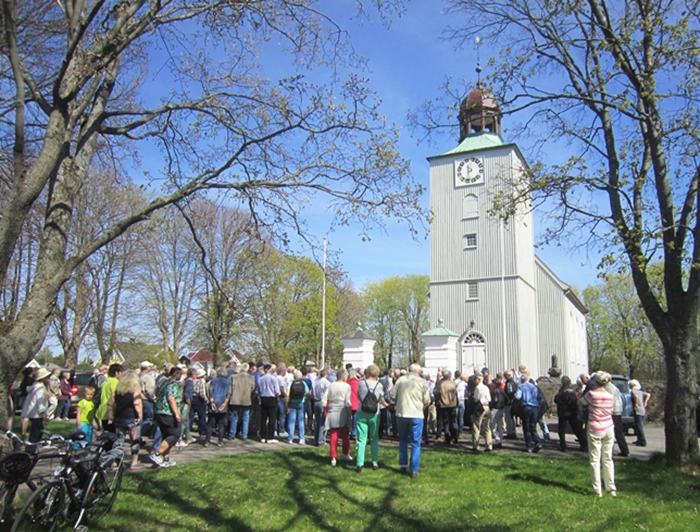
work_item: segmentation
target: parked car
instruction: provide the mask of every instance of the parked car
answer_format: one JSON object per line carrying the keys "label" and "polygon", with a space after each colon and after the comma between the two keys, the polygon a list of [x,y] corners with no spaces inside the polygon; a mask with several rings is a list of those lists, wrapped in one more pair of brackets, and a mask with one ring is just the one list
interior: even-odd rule
{"label": "parked car", "polygon": [[632,401],[631,392],[629,386],[629,379],[627,376],[619,375],[612,375],[612,382],[620,391],[623,403],[622,420],[625,431],[626,432],[634,428],[635,423],[634,420],[634,409]]}
{"label": "parked car", "polygon": [[[84,391],[90,380],[94,371],[86,370],[63,370],[70,372],[72,376],[71,385],[71,402],[69,412],[69,417],[75,417],[76,410],[78,402],[84,397]],[[21,412],[22,404],[19,395],[20,391],[18,379],[12,386],[10,392],[10,397],[15,413],[18,414]]]}
{"label": "parked car", "polygon": [[72,371],[71,388],[71,402],[69,412],[69,417],[75,417],[78,403],[84,396],[85,387],[88,385],[93,374],[93,371],[89,370],[77,370]]}

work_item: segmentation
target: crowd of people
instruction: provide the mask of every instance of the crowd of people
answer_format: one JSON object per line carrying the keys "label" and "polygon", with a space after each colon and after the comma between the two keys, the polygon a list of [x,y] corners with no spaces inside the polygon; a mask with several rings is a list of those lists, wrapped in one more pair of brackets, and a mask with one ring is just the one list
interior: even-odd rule
{"label": "crowd of people", "polygon": [[[118,363],[98,368],[77,407],[76,428],[85,432],[89,441],[94,429],[121,432],[131,447],[131,468],[138,468],[141,449],[149,447],[145,438],[151,439],[149,459],[160,468],[176,465],[170,456],[171,449],[195,444],[224,446],[227,440],[254,438],[271,446],[282,440],[290,444],[328,446],[331,466],[337,466],[339,448],[344,461],[354,463],[357,473],[365,467],[367,445],[372,469],[378,469],[379,439],[398,438],[400,470],[415,478],[419,474],[421,447],[432,438],[449,446],[459,443],[466,428],[471,430],[469,446],[474,453],[494,451],[503,447],[504,440],[517,440],[516,427],[521,426],[526,450],[536,454],[551,437],[544,417],[549,407],[545,395],[524,366],[491,376],[487,367],[467,375],[441,368],[434,380],[416,363],[404,369],[381,369],[373,364],[362,370],[348,365],[342,368],[289,367],[285,364],[232,363],[207,373],[203,368],[166,365],[159,371],[147,360],[136,370],[127,370]],[[582,373],[574,384],[568,376],[561,377],[561,387],[554,397],[558,418],[558,450],[568,452],[566,429],[570,427],[582,451],[589,452],[593,490],[602,496],[600,467],[602,463],[605,489],[615,497],[613,446],[617,442],[622,456],[629,454],[622,424],[622,398],[608,373],[598,372],[590,376]],[[66,375],[41,368],[34,374],[32,382],[23,382],[27,395],[22,412],[22,431],[33,442],[39,441],[44,422],[52,418],[67,419],[70,402],[70,382]],[[634,380],[630,382],[635,413],[637,445],[646,445],[643,422],[650,395]],[[356,441],[356,461],[351,455],[351,439]]]}

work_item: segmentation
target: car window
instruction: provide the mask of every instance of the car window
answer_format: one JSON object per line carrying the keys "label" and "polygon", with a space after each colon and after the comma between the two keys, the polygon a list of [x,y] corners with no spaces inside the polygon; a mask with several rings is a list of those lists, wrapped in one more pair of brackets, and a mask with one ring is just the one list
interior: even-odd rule
{"label": "car window", "polygon": [[85,386],[90,383],[89,382],[93,374],[89,373],[85,373],[83,374],[76,374],[74,378],[74,383],[77,385],[81,386]]}
{"label": "car window", "polygon": [[618,388],[621,393],[628,393],[630,392],[629,385],[628,381],[624,380],[613,380],[613,384]]}

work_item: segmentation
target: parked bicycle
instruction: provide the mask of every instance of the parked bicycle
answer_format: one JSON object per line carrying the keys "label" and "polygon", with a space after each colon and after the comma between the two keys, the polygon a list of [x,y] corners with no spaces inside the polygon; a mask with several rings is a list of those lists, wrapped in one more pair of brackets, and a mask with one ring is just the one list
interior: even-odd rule
{"label": "parked bicycle", "polygon": [[[35,443],[31,443],[23,440],[14,432],[7,430],[3,436],[11,441],[15,450],[0,460],[0,480],[2,484],[0,488],[0,524],[8,522],[14,500],[19,487],[25,484],[32,492],[37,489],[36,479],[31,476],[39,460],[61,457],[60,450],[54,446],[58,439],[46,439]],[[25,449],[37,449],[33,452],[29,452]]]}
{"label": "parked bicycle", "polygon": [[88,444],[86,448],[71,448],[51,477],[28,498],[13,524],[12,531],[55,530],[63,525],[78,529],[84,522],[93,523],[103,517],[111,509],[120,487],[124,469],[124,451],[118,443],[119,436],[112,433],[103,433],[94,443]]}

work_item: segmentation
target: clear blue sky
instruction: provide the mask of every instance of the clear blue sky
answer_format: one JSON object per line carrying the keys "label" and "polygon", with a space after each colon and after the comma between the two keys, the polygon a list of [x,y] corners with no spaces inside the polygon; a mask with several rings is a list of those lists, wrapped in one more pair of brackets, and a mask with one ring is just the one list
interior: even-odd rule
{"label": "clear blue sky", "polygon": [[[428,188],[429,168],[426,158],[449,150],[457,145],[458,125],[440,140],[437,147],[423,143],[419,144],[406,127],[405,119],[407,110],[418,108],[422,102],[436,98],[439,94],[441,83],[449,76],[455,81],[464,80],[465,91],[470,90],[476,82],[476,54],[474,50],[455,51],[452,45],[440,37],[448,19],[441,12],[444,3],[436,0],[408,2],[406,14],[394,21],[389,30],[378,22],[371,24],[358,24],[349,18],[354,3],[349,0],[331,0],[331,11],[339,23],[351,32],[356,51],[369,59],[371,86],[383,100],[383,113],[401,128],[401,143],[402,155],[411,160],[414,177]],[[341,251],[340,262],[352,279],[356,288],[360,288],[368,281],[376,281],[389,276],[411,274],[430,274],[430,240],[422,238],[417,242],[412,239],[406,226],[391,225],[388,234],[374,233],[370,242],[362,242],[353,227],[329,235],[329,249]],[[544,246],[537,249],[538,254],[564,282],[582,288],[596,281],[595,265],[582,251],[569,252],[561,247]],[[490,51],[488,42],[483,42],[481,48],[481,64],[486,65]],[[504,141],[518,141],[508,136],[508,116],[504,120]],[[428,206],[430,198],[426,192],[423,205]]]}

